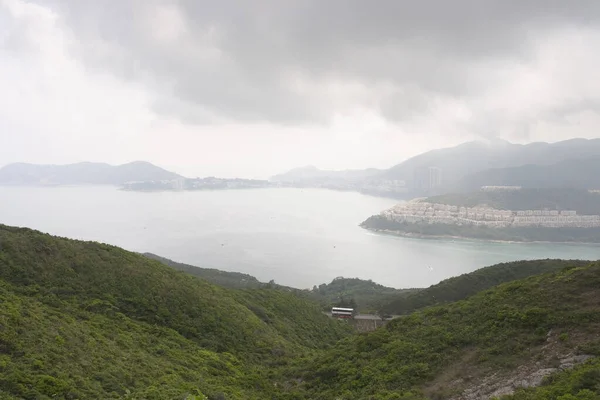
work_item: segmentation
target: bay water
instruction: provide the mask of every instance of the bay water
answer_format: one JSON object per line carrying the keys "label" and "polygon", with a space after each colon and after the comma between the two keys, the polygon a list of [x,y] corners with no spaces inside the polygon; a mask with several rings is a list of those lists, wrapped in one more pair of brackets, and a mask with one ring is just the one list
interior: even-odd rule
{"label": "bay water", "polygon": [[368,196],[356,193],[314,189],[266,189],[178,192],[129,192],[106,186],[79,186],[75,187],[0,187],[0,224],[22,226],[65,237],[103,242],[139,252],[150,252],[181,262],[203,267],[248,273],[265,282],[272,280],[280,284],[306,289],[340,276],[370,279],[384,285],[398,288],[425,287],[444,279],[500,262],[537,258],[600,259],[600,246],[577,244],[501,243],[463,240],[406,238],[372,233],[358,226],[364,219],[394,205],[396,200]]}

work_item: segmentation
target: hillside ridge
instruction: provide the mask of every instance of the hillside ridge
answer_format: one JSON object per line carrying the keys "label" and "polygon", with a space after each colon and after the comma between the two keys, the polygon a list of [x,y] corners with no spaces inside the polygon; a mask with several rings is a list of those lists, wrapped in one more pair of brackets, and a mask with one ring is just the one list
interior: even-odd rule
{"label": "hillside ridge", "polygon": [[288,364],[296,357],[306,356],[317,350],[326,348],[351,332],[349,327],[325,316],[317,304],[283,291],[268,289],[236,290],[219,287],[140,255],[105,244],[60,238],[29,229],[0,225],[0,388],[15,398],[121,398],[130,393],[133,398],[163,399],[184,397],[198,390],[211,398],[258,399],[276,390],[268,369]]}
{"label": "hillside ridge", "polygon": [[[342,398],[407,399],[491,399],[499,388],[510,386],[502,395],[511,394],[521,385],[517,379],[521,376],[528,378],[533,374],[548,376],[559,372],[559,367],[569,369],[600,354],[600,344],[597,333],[600,328],[600,263],[596,262],[585,266],[571,266],[556,272],[533,276],[494,287],[457,302],[425,308],[393,320],[383,328],[369,334],[353,336],[339,342],[330,350],[319,354],[308,369],[297,372],[306,380],[306,390],[316,399]],[[562,395],[585,389],[598,396],[600,392],[597,382],[581,381],[579,369],[565,371],[575,381],[583,382],[580,386],[555,386],[554,391]],[[581,367],[593,374],[600,373],[598,362]]]}

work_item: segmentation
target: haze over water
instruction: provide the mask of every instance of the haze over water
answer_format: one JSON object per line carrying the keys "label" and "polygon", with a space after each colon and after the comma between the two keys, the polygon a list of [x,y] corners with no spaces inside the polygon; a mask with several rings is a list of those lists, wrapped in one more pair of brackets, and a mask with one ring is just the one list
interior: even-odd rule
{"label": "haze over water", "polygon": [[90,186],[86,187],[0,187],[0,223],[28,227],[64,237],[99,241],[140,252],[151,252],[174,260],[199,266],[248,273],[263,281],[274,279],[277,283],[305,289],[329,281],[338,276],[357,277],[399,288],[428,286],[446,278],[500,262],[534,258],[600,259],[600,246],[589,245],[522,244],[402,238],[371,233],[357,226],[361,221],[396,203],[393,199],[377,198],[354,193],[312,189],[268,189],[225,191],[163,192],[146,193],[119,191],[112,187]]}

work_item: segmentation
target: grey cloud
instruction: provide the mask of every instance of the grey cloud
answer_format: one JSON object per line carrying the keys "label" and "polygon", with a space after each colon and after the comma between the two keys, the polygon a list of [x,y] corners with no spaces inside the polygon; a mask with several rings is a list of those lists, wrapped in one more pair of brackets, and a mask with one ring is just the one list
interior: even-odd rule
{"label": "grey cloud", "polygon": [[[492,60],[510,60],[527,63],[533,41],[556,29],[573,26],[598,28],[600,21],[600,2],[593,0],[567,2],[560,0],[512,1],[500,0],[412,1],[384,0],[373,2],[358,0],[301,1],[259,0],[250,2],[236,1],[181,0],[172,2],[129,0],[111,2],[55,0],[45,0],[61,14],[79,42],[78,53],[93,69],[100,67],[127,79],[140,80],[153,85],[160,100],[156,105],[157,112],[172,114],[192,124],[207,121],[206,112],[234,120],[285,123],[324,122],[337,107],[318,90],[304,92],[294,91],[287,75],[288,71],[298,71],[317,87],[324,82],[335,80],[358,82],[368,87],[384,84],[396,89],[381,95],[379,108],[388,119],[402,120],[428,110],[431,99],[438,95],[461,97],[472,95],[489,83],[476,73],[477,64]],[[173,4],[181,8],[191,34],[173,45],[158,46],[140,26],[143,13],[152,4]]]}
{"label": "grey cloud", "polygon": [[544,115],[545,119],[556,124],[571,125],[575,123],[568,118],[583,112],[590,111],[600,114],[600,98],[596,99],[580,99],[564,105],[560,107],[556,107],[549,110]]}
{"label": "grey cloud", "polygon": [[383,97],[378,108],[382,115],[386,118],[392,120],[407,120],[427,112],[433,108],[434,96],[415,85],[407,85],[402,88],[395,90],[387,96]]}

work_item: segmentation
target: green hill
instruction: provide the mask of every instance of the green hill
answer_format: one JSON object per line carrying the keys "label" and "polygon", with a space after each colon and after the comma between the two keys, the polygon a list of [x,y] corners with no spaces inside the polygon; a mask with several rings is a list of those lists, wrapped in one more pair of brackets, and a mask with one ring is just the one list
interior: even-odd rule
{"label": "green hill", "polygon": [[591,261],[575,260],[554,260],[549,259],[545,260],[518,261],[498,264],[476,270],[476,271],[447,279],[426,289],[399,296],[380,307],[384,313],[400,315],[407,314],[424,307],[448,303],[462,300],[479,292],[506,282],[512,281],[544,273],[557,271],[568,266],[580,266],[587,265]]}
{"label": "green hill", "polygon": [[[317,303],[289,291],[278,289],[232,289],[219,287],[148,258],[108,245],[59,238],[31,230],[0,225],[0,400],[27,399],[281,399],[285,400],[330,399],[448,399],[469,389],[488,395],[499,386],[522,378],[523,373],[554,372],[542,387],[515,392],[514,400],[551,398],[566,400],[573,398],[596,399],[600,392],[595,380],[600,370],[597,359],[559,373],[587,357],[600,354],[600,263],[549,260],[496,266],[439,285],[443,301],[462,300],[419,310],[389,322],[385,327],[367,334],[351,334],[348,324],[325,317]],[[501,281],[552,269],[556,272],[511,281],[482,292],[474,293]],[[427,298],[418,307],[429,305]]]}
{"label": "green hill", "polygon": [[363,280],[356,278],[350,278],[338,277],[328,284],[323,284],[313,287],[310,293],[317,299],[321,301],[324,306],[330,307],[331,305],[352,306],[357,308],[362,312],[371,312],[379,309],[382,304],[386,304],[396,297],[402,297],[418,291],[421,289],[397,289],[384,286],[369,280]]}
{"label": "green hill", "polygon": [[142,255],[151,259],[159,261],[175,269],[206,280],[216,285],[232,288],[260,288],[266,285],[256,278],[248,274],[218,270],[219,269],[197,267],[192,265],[181,263],[150,253],[143,253]]}
{"label": "green hill", "polygon": [[[319,355],[310,365],[297,371],[304,381],[305,399],[448,399],[458,395],[465,389],[483,385],[493,390],[495,381],[501,384],[522,371],[543,371],[563,365],[564,359],[575,352],[587,352],[597,347],[600,322],[600,262],[583,267],[570,267],[556,273],[546,274],[504,284],[490,290],[478,293],[469,299],[441,306],[427,308],[393,320],[384,328],[368,334],[356,335],[341,341],[332,349]],[[594,399],[600,395],[600,388],[593,389]],[[483,394],[471,398],[486,398]]]}
{"label": "green hill", "polygon": [[181,397],[197,389],[216,398],[261,398],[276,390],[268,367],[286,365],[290,360],[329,346],[349,332],[349,327],[323,315],[318,306],[292,294],[274,290],[233,290],[217,287],[142,256],[108,245],[57,238],[28,229],[0,226],[0,390],[0,398],[119,398],[131,392],[130,398],[164,399]]}
{"label": "green hill", "polygon": [[347,278],[339,277],[334,279],[331,283],[314,286],[312,290],[303,290],[280,285],[273,283],[265,283],[248,274],[236,272],[222,271],[217,269],[203,268],[181,263],[150,253],[142,253],[147,257],[161,262],[175,269],[206,280],[213,284],[229,288],[247,289],[266,288],[273,288],[294,293],[298,296],[316,301],[325,309],[337,304],[353,305],[364,312],[377,310],[382,305],[392,300],[394,296],[407,294],[420,289],[396,289],[384,286],[368,280],[363,280],[356,278]]}

